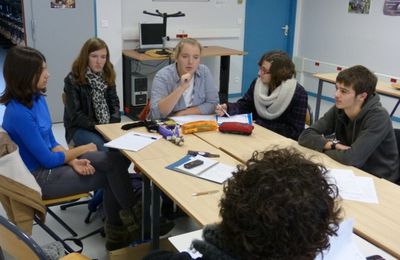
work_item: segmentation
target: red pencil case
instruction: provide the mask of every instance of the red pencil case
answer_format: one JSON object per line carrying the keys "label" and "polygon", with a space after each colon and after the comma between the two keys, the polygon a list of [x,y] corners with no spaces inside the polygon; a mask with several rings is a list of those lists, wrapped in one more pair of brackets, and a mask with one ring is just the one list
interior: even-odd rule
{"label": "red pencil case", "polygon": [[254,126],[246,123],[232,122],[223,122],[219,127],[219,131],[225,133],[237,134],[246,135],[251,135],[252,131],[254,128]]}

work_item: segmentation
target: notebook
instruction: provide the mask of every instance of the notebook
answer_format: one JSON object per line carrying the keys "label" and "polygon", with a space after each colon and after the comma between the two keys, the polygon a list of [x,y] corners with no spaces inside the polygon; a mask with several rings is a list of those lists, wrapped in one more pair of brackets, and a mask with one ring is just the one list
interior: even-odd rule
{"label": "notebook", "polygon": [[[170,170],[171,170],[190,175],[196,177],[221,184],[231,177],[232,173],[236,171],[236,167],[224,164],[212,159],[199,155],[195,156],[187,155],[176,162],[175,162],[165,167]],[[186,164],[196,160],[200,160],[204,163],[193,168],[189,169],[184,166]]]}

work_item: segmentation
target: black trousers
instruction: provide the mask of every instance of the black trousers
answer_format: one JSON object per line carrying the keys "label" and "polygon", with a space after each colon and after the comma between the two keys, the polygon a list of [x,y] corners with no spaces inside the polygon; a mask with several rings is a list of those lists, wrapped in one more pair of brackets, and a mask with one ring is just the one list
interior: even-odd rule
{"label": "black trousers", "polygon": [[128,173],[128,169],[130,162],[120,153],[116,151],[108,152],[98,151],[84,154],[79,158],[88,159],[96,170],[93,175],[82,176],[75,172],[72,167],[68,165],[64,165],[51,169],[39,169],[34,171],[33,174],[42,190],[42,195],[43,199],[57,198],[75,194],[97,190],[104,188],[104,193],[103,204],[108,223],[115,225],[122,225],[119,216],[119,211],[123,208],[130,208],[136,203],[138,199],[135,195],[130,182]]}

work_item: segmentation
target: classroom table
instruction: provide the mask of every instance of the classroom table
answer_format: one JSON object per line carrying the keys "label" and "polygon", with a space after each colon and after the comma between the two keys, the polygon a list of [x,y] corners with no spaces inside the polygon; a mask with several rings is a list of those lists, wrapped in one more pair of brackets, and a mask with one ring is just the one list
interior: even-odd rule
{"label": "classroom table", "polygon": [[[189,150],[204,151],[220,155],[220,157],[214,159],[233,166],[241,163],[217,148],[202,140],[194,135],[184,135],[184,146],[177,146],[164,139],[159,140],[137,152],[123,150],[122,153],[134,163],[139,169],[142,174],[144,180],[143,203],[144,207],[143,226],[143,233],[146,239],[149,235],[151,226],[151,235],[153,248],[158,248],[159,242],[159,220],[160,190],[162,191],[178,205],[182,210],[202,226],[219,221],[219,201],[222,194],[222,185],[176,172],[164,168],[166,166],[180,159],[186,155]],[[95,127],[106,139],[111,140],[116,138],[129,131],[120,130],[123,123],[99,125]],[[191,195],[196,192],[206,191],[217,190],[220,192],[194,197]],[[145,132],[145,127],[140,127],[133,130]],[[150,204],[152,205],[151,210],[152,213],[150,217]],[[150,192],[150,182],[153,184]]]}
{"label": "classroom table", "polygon": [[[201,57],[220,57],[220,77],[219,84],[220,88],[219,91],[221,103],[226,103],[228,98],[229,88],[230,61],[230,56],[235,55],[245,55],[245,52],[238,50],[233,49],[220,46],[203,46]],[[137,61],[158,60],[167,60],[172,58],[169,56],[160,56],[158,57],[150,56],[145,53],[140,53],[132,49],[127,50],[123,50],[123,54],[124,58],[132,59]],[[129,62],[124,62],[128,68],[124,69],[124,71],[128,71],[130,73],[131,71]]]}
{"label": "classroom table", "polygon": [[[322,95],[323,83],[326,82],[334,84],[336,83],[336,78],[338,74],[339,73],[318,73],[312,75],[319,80],[317,93],[316,100],[315,117],[315,121],[317,121],[319,117],[321,99]],[[395,88],[391,87],[391,83],[380,81],[378,81],[376,88],[376,92],[382,95],[390,97],[397,98],[397,102],[391,112],[390,115],[392,117],[397,109],[400,103],[400,90]]]}
{"label": "classroom table", "polygon": [[254,150],[265,150],[275,146],[282,147],[286,147],[290,146],[299,150],[313,161],[321,163],[328,168],[342,168],[351,169],[357,176],[367,176],[373,178],[376,190],[378,196],[379,204],[373,204],[346,200],[340,201],[344,211],[344,218],[355,218],[354,232],[368,241],[381,248],[395,257],[400,258],[400,187],[386,180],[374,176],[354,167],[344,165],[334,160],[322,153],[298,145],[296,141],[282,136],[258,125],[254,124],[255,127],[251,136],[245,136],[226,134],[218,132],[206,132],[196,133],[195,135],[225,152],[243,163],[249,159]]}

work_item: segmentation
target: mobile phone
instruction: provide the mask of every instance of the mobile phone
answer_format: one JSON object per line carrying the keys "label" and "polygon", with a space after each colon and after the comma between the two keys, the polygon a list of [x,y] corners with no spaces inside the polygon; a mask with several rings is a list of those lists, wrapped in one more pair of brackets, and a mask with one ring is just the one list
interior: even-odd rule
{"label": "mobile phone", "polygon": [[373,255],[371,256],[366,257],[366,260],[384,260],[386,259],[379,255]]}
{"label": "mobile phone", "polygon": [[191,169],[203,164],[205,162],[203,161],[198,159],[187,163],[183,165],[185,167],[183,168],[190,169]]}

